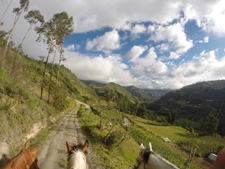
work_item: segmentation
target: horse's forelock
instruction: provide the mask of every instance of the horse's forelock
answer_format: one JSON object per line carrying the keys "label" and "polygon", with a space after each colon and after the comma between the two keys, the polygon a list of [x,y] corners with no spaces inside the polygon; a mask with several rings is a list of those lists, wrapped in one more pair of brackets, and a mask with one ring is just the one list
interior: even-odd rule
{"label": "horse's forelock", "polygon": [[[80,144],[72,146],[72,150],[68,152],[68,159],[67,159],[69,162],[70,157],[75,153],[78,151],[82,151],[83,147],[83,146],[80,142]],[[83,153],[86,154],[86,153],[87,152]]]}
{"label": "horse's forelock", "polygon": [[147,163],[150,155],[152,153],[154,153],[148,149],[144,151],[143,158],[144,162]]}

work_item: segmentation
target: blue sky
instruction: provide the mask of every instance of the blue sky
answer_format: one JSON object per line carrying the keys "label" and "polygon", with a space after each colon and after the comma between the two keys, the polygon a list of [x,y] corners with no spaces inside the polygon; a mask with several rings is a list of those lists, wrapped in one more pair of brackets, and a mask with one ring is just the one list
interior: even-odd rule
{"label": "blue sky", "polygon": [[[196,1],[188,0],[142,0],[138,1],[132,0],[117,0],[113,1],[107,0],[67,0],[63,2],[59,0],[37,1],[31,1],[29,9],[38,9],[44,15],[46,20],[50,19],[55,13],[65,11],[74,18],[74,31],[65,42],[64,46],[65,50],[64,56],[67,60],[63,64],[75,73],[79,79],[100,81],[105,83],[114,82],[124,86],[133,85],[143,88],[164,88],[177,89],[187,85],[201,81],[216,80],[225,78],[225,2],[222,0],[200,0]],[[24,45],[23,52],[37,59],[39,55],[47,55],[47,45],[35,42],[37,35],[34,30],[29,36]],[[19,44],[28,25],[24,19],[22,18],[13,35],[14,43]],[[13,15],[9,11],[6,20],[5,18],[4,25],[0,29],[9,30],[12,24]],[[0,16],[10,0],[0,2],[1,9]],[[14,2],[11,8],[18,6],[18,2]]]}

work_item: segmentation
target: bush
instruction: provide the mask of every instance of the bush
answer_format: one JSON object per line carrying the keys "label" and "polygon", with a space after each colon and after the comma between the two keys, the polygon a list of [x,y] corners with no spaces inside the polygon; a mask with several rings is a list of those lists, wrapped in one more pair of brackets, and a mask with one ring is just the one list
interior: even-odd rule
{"label": "bush", "polygon": [[55,108],[60,111],[61,111],[67,108],[69,102],[68,102],[66,94],[66,91],[61,88],[57,86],[52,86],[52,103]]}
{"label": "bush", "polygon": [[7,71],[0,65],[0,80],[2,80],[6,79],[7,75]]}
{"label": "bush", "polygon": [[117,142],[122,138],[122,134],[121,131],[113,131],[106,139],[106,145],[109,146],[110,146]]}

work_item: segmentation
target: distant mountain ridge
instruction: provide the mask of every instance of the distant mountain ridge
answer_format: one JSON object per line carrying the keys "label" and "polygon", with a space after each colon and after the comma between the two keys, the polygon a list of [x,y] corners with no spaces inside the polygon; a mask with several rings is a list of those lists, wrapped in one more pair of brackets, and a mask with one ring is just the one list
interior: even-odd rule
{"label": "distant mountain ridge", "polygon": [[[138,99],[142,102],[151,102],[156,100],[163,96],[170,91],[172,90],[168,89],[141,89],[134,86],[133,85],[124,87],[119,85],[120,87],[124,88],[134,97]],[[88,80],[80,80],[87,85],[92,89],[97,92],[102,88],[108,84],[105,83],[104,83]],[[113,84],[118,85],[118,84],[111,82],[109,84]]]}
{"label": "distant mountain ridge", "polygon": [[148,112],[145,108],[144,104],[147,103],[149,104],[158,99],[169,91],[170,90],[155,90],[141,89],[134,86],[132,86],[124,87],[112,82],[105,84],[93,81],[90,81],[82,80],[83,83],[87,84],[90,88],[94,90],[98,96],[103,97],[107,101],[111,101],[117,104],[117,108],[124,112],[129,113],[131,112],[137,115],[142,116]]}
{"label": "distant mountain ridge", "polygon": [[129,87],[125,87],[133,96],[137,97],[140,101],[145,102],[152,102],[158,99],[163,96],[170,91],[172,90],[166,89],[141,89],[134,86],[127,86]]}
{"label": "distant mountain ridge", "polygon": [[219,80],[221,81],[216,81],[200,82],[192,85],[186,86],[182,88],[179,90],[172,91],[168,93],[157,101],[156,103],[159,104],[165,104],[174,103],[178,105],[183,105],[187,104],[196,105],[207,105],[213,108],[221,110],[225,110],[225,80]]}

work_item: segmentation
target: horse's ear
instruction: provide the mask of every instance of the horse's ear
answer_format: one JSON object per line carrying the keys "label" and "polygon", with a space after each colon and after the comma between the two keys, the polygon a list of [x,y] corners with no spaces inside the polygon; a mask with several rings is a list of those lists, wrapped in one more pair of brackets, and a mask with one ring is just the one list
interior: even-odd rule
{"label": "horse's ear", "polygon": [[86,140],[83,147],[82,151],[85,153],[87,151],[89,144],[88,140]]}
{"label": "horse's ear", "polygon": [[36,155],[38,148],[37,146],[30,151],[32,153],[30,154]]}
{"label": "horse's ear", "polygon": [[33,163],[36,159],[37,161],[37,156],[36,155],[38,148],[37,146],[30,151],[30,152],[32,159]]}
{"label": "horse's ear", "polygon": [[154,151],[152,149],[152,145],[150,141],[149,143],[149,147],[151,152]]}
{"label": "horse's ear", "polygon": [[23,151],[24,150],[25,150],[29,148],[29,142],[28,140],[25,144]]}
{"label": "horse's ear", "polygon": [[145,148],[143,144],[141,144],[140,147],[140,152],[138,153],[142,153],[142,152]]}
{"label": "horse's ear", "polygon": [[66,144],[68,152],[69,152],[73,149],[66,141]]}

